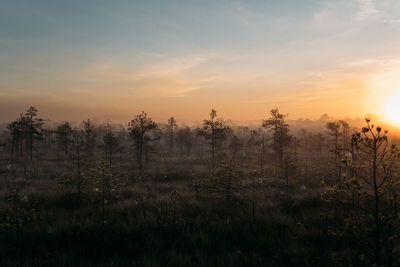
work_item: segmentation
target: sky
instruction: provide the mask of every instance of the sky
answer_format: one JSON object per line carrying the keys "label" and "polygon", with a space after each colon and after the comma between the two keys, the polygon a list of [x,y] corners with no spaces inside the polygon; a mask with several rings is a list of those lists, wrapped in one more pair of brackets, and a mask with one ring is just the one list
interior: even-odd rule
{"label": "sky", "polygon": [[0,121],[10,121],[32,105],[36,106],[43,117],[55,120],[79,120],[91,117],[119,122],[127,122],[143,110],[157,120],[166,120],[173,115],[178,121],[193,121],[206,119],[212,107],[224,118],[235,120],[255,120],[266,118],[270,109],[277,107],[291,118],[318,118],[324,113],[337,117],[362,117],[369,113],[387,112],[384,106],[389,101],[396,107],[400,88],[400,1],[396,0],[264,0],[244,1],[222,0],[141,1],[71,0],[0,0]]}

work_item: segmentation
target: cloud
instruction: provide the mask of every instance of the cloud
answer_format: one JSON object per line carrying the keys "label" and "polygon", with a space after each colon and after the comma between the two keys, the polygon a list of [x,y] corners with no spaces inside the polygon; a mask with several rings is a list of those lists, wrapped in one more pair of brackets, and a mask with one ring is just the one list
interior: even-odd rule
{"label": "cloud", "polygon": [[[312,17],[313,26],[321,26],[329,29],[335,26],[342,26],[347,25],[346,27],[352,26],[357,28],[357,24],[354,24],[354,21],[361,23],[364,22],[376,22],[394,24],[400,24],[400,19],[397,15],[400,7],[397,0],[378,1],[374,0],[354,0],[352,1],[339,1],[333,2],[329,1],[321,3],[322,9],[316,12]],[[352,25],[346,23],[352,23]]]}
{"label": "cloud", "polygon": [[356,15],[355,19],[358,21],[362,21],[368,19],[376,19],[381,17],[381,13],[376,9],[374,5],[373,0],[356,0],[358,1],[360,10],[359,11]]}
{"label": "cloud", "polygon": [[[355,21],[379,21],[383,23],[398,25],[400,24],[400,18],[394,14],[398,14],[398,1],[396,0],[395,1],[391,0],[383,2],[383,1],[379,2],[372,0],[356,0],[359,6],[359,10],[355,16]],[[380,4],[379,8],[376,7]]]}
{"label": "cloud", "polygon": [[83,69],[90,81],[111,84],[112,82],[114,88],[133,94],[137,97],[181,97],[198,88],[206,81],[208,77],[198,77],[192,73],[194,69],[202,64],[207,62],[207,57],[200,55],[191,56],[141,55],[147,58],[141,63],[127,61],[121,62],[114,60],[98,60],[89,64]]}

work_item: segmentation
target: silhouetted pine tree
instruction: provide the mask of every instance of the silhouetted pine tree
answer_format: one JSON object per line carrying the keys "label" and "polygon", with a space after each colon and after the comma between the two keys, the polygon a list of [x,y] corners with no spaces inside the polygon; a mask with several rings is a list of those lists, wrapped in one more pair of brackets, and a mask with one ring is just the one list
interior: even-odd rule
{"label": "silhouetted pine tree", "polygon": [[157,124],[150,118],[147,115],[143,110],[141,114],[135,116],[133,120],[128,124],[129,128],[128,128],[130,136],[134,142],[134,146],[136,150],[138,164],[140,171],[142,168],[142,159],[144,148],[147,142],[152,141],[151,137],[147,134],[157,129]]}
{"label": "silhouetted pine tree", "polygon": [[203,127],[198,131],[199,135],[204,136],[208,140],[211,147],[211,151],[212,161],[213,167],[215,167],[215,158],[216,150],[223,140],[225,138],[232,132],[231,127],[227,126],[223,119],[217,118],[217,113],[213,108],[210,113],[210,119],[203,121]]}

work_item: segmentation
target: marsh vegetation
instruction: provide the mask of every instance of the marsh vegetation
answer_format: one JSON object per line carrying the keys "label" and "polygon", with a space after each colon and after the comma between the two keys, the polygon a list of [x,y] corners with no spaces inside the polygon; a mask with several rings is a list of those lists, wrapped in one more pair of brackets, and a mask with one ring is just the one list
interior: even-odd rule
{"label": "marsh vegetation", "polygon": [[363,129],[355,129],[345,121],[320,120],[321,128],[291,127],[287,122],[287,116],[274,108],[258,126],[234,126],[219,117],[217,111],[212,109],[201,125],[189,126],[181,124],[172,116],[167,122],[155,122],[145,111],[135,116],[125,125],[97,123],[89,119],[76,123],[69,122],[47,123],[34,106],[3,128],[0,143],[0,266],[297,266],[362,265],[395,266],[399,258],[399,152],[386,131],[367,120]]}

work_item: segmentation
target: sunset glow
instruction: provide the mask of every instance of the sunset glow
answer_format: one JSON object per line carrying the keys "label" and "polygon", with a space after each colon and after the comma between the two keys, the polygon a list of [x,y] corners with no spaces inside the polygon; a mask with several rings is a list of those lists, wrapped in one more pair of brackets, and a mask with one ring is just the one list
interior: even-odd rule
{"label": "sunset glow", "polygon": [[394,123],[400,123],[400,92],[396,92],[389,96],[385,104],[384,103],[385,109],[385,111],[384,111],[386,119]]}
{"label": "sunset glow", "polygon": [[325,113],[335,117],[363,117],[368,113],[384,113],[391,118],[397,117],[394,107],[383,108],[386,98],[376,104],[375,93],[387,90],[387,80],[393,80],[400,68],[400,15],[400,2],[393,0],[382,1],[366,0],[336,1],[190,1],[184,4],[177,1],[73,1],[60,5],[51,1],[38,1],[34,6],[28,1],[5,0],[0,11],[0,121],[6,121],[13,118],[29,105],[39,106],[45,118],[57,120],[73,119],[80,120],[88,116],[124,122],[135,113],[145,110],[162,121],[174,114],[180,121],[201,121],[212,106],[226,117],[235,120],[261,120],[270,108],[279,107],[293,118],[318,118]]}
{"label": "sunset glow", "polygon": [[0,254],[0,266],[189,266],[193,267],[216,266],[400,266],[400,0],[40,0],[0,0]]}

